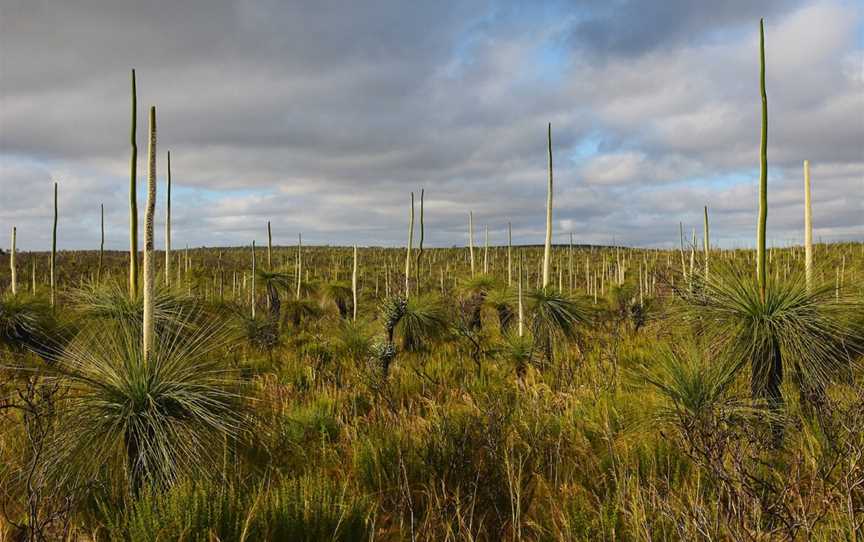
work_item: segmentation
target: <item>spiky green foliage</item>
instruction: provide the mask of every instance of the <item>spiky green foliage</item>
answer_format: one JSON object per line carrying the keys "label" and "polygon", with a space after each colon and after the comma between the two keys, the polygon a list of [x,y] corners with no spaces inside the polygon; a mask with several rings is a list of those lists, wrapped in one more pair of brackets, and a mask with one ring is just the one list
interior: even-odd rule
{"label": "spiky green foliage", "polygon": [[57,325],[49,305],[37,299],[28,299],[21,296],[5,296],[0,299],[0,345],[19,352],[25,349],[43,350],[47,346],[52,346],[56,340]]}
{"label": "spiky green foliage", "polygon": [[[143,300],[139,295],[132,299],[117,283],[112,282],[105,284],[87,284],[80,288],[72,290],[68,294],[71,302],[77,313],[86,318],[120,322],[128,326],[140,326],[143,320],[144,307]],[[157,329],[176,325],[191,326],[201,314],[200,306],[196,305],[193,299],[166,289],[157,289],[153,299],[154,309],[154,319]]]}
{"label": "spiky green foliage", "polygon": [[252,317],[246,315],[244,311],[238,310],[235,315],[239,320],[242,330],[243,335],[248,343],[255,349],[266,352],[270,352],[280,344],[280,338],[278,324],[279,321],[268,315]]}
{"label": "spiky green foliage", "polygon": [[317,302],[307,299],[290,299],[281,305],[283,314],[282,319],[283,323],[287,323],[296,328],[302,325],[306,322],[313,321],[321,316],[322,310]]}
{"label": "spiky green foliage", "polygon": [[709,278],[697,275],[698,288],[677,290],[685,302],[680,314],[706,338],[713,351],[721,352],[733,359],[750,365],[751,386],[754,397],[774,402],[781,401],[781,383],[786,375],[807,396],[820,393],[827,384],[838,377],[863,350],[864,332],[855,320],[864,310],[864,302],[858,297],[837,293],[831,285],[818,286],[809,290],[802,275],[796,274],[784,280],[768,280],[763,298],[759,281],[746,271],[728,266],[718,267]]}
{"label": "spiky green foliage", "polygon": [[482,310],[490,293],[496,290],[497,282],[492,276],[485,274],[468,277],[461,285],[462,294],[461,305],[463,316],[470,330],[477,331],[482,330]]}
{"label": "spiky green foliage", "polygon": [[321,292],[322,303],[326,306],[331,305],[335,306],[341,318],[350,318],[353,311],[353,291],[349,283],[339,282],[328,282],[322,285]]}
{"label": "spiky green foliage", "polygon": [[280,291],[289,292],[293,285],[291,276],[284,272],[265,270],[256,270],[256,276],[259,283],[263,285],[267,293],[269,309],[272,317],[278,320],[281,308],[281,302]]}
{"label": "spiky green foliage", "polygon": [[510,290],[500,287],[488,292],[485,300],[486,304],[494,309],[498,319],[499,329],[502,334],[506,334],[510,329],[516,317],[516,312],[513,293]]}
{"label": "spiky green foliage", "polygon": [[395,332],[401,339],[403,349],[410,351],[415,351],[423,348],[425,344],[440,337],[447,331],[448,327],[446,312],[439,298],[431,295],[422,295],[407,300],[400,296],[389,299],[383,304],[381,311],[389,342],[393,341]]}
{"label": "spiky green foliage", "polygon": [[[49,375],[58,378],[68,390],[68,397],[60,410],[61,419],[50,450],[49,465],[59,483],[64,480],[83,481],[97,478],[104,467],[120,470],[136,490],[148,481],[158,485],[169,485],[182,474],[194,474],[206,477],[216,458],[213,443],[236,435],[242,428],[234,373],[218,353],[231,339],[228,328],[217,320],[188,325],[164,326],[158,336],[151,358],[145,363],[139,325],[131,325],[125,320],[97,322],[85,328],[59,356]],[[183,321],[184,314],[175,317]]]}
{"label": "spiky green foliage", "polygon": [[526,336],[521,337],[514,333],[504,336],[504,340],[501,348],[500,355],[508,364],[512,365],[518,378],[524,378],[533,359],[534,351],[532,340]]}
{"label": "spiky green foliage", "polygon": [[558,339],[573,340],[578,337],[579,326],[586,324],[591,320],[592,312],[589,307],[580,302],[550,288],[545,290],[540,289],[529,292],[525,297],[528,310],[529,326],[533,337],[538,346],[543,349],[546,360],[551,360],[554,342]]}
{"label": "spiky green foliage", "polygon": [[685,423],[692,423],[709,418],[721,418],[727,421],[742,420],[756,410],[734,394],[734,387],[739,365],[728,360],[718,359],[710,359],[695,346],[689,345],[676,349],[664,344],[653,350],[639,372],[639,376],[656,389],[665,400],[665,404],[657,412],[661,420]]}

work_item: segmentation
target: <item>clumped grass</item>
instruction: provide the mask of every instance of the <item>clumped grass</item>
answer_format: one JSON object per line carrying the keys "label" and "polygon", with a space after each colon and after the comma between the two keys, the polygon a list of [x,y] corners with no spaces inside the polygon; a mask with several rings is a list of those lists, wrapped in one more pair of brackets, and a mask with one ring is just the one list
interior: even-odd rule
{"label": "clumped grass", "polygon": [[163,329],[151,358],[145,361],[139,326],[129,325],[126,320],[97,322],[87,328],[59,354],[47,377],[61,380],[66,390],[59,413],[58,428],[48,452],[50,469],[58,483],[70,480],[76,483],[97,479],[105,468],[121,472],[135,491],[147,482],[163,486],[169,485],[181,475],[192,473],[205,476],[216,459],[211,443],[221,441],[222,437],[233,437],[243,430],[235,378],[219,357],[227,339],[225,326],[217,321],[196,323],[194,327],[181,315],[174,321],[176,325]]}

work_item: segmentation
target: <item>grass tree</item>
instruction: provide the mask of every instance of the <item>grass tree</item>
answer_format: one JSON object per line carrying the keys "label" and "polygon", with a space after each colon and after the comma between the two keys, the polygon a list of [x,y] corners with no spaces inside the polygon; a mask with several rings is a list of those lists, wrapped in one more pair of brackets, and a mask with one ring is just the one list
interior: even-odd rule
{"label": "grass tree", "polygon": [[713,351],[724,352],[739,362],[738,367],[749,366],[752,398],[762,401],[773,411],[778,411],[784,403],[781,388],[785,376],[796,386],[806,404],[821,403],[825,386],[862,351],[864,340],[860,326],[855,319],[864,309],[861,299],[848,295],[839,295],[830,284],[808,288],[800,275],[768,277],[766,266],[765,228],[767,212],[767,100],[765,88],[764,27],[760,20],[760,88],[762,99],[762,137],[760,149],[759,215],[757,229],[757,267],[756,280],[730,263],[721,269],[716,265],[710,277],[701,277],[701,289],[680,291],[689,302],[684,308],[684,314],[706,337]]}
{"label": "grass tree", "polygon": [[289,275],[283,272],[268,270],[258,270],[256,274],[258,280],[267,293],[267,307],[269,308],[271,317],[274,321],[278,321],[281,309],[280,289],[290,293],[291,287],[291,280]]}
{"label": "grass tree", "polygon": [[530,330],[536,347],[542,351],[547,361],[552,361],[554,345],[557,340],[576,340],[578,333],[579,327],[589,322],[591,318],[591,311],[579,301],[567,297],[558,291],[542,288],[527,293],[526,300],[529,311],[529,320]]}
{"label": "grass tree", "polygon": [[[163,311],[156,295],[153,237],[156,191],[156,128],[155,107],[151,107],[149,117],[148,185],[144,232],[143,311],[139,312],[134,299],[126,310],[110,298],[107,306],[111,317],[93,320],[67,347],[60,349],[55,364],[46,369],[48,374],[61,379],[73,398],[61,410],[62,421],[46,456],[57,483],[71,482],[76,485],[104,474],[106,468],[126,477],[136,494],[148,482],[164,487],[186,473],[206,474],[216,460],[212,444],[236,433],[240,428],[233,375],[216,352],[225,347],[229,338],[225,326],[195,310]],[[129,313],[125,319],[112,316],[119,309]]]}
{"label": "grass tree", "polygon": [[157,335],[147,362],[139,326],[116,320],[100,320],[85,328],[59,355],[55,365],[46,369],[48,374],[60,379],[74,399],[64,404],[54,441],[48,449],[46,461],[59,488],[65,481],[76,486],[104,475],[126,479],[135,493],[147,484],[166,487],[185,474],[208,475],[221,456],[213,444],[239,433],[241,414],[236,393],[237,379],[219,353],[230,341],[228,329],[217,320],[196,320],[196,313],[184,313],[177,319],[160,323],[164,331]]}
{"label": "grass tree", "polygon": [[21,352],[29,350],[41,353],[45,351],[45,345],[50,342],[56,343],[58,339],[57,326],[50,307],[45,302],[35,298],[27,299],[23,296],[2,296],[0,300],[0,346],[4,347],[16,352]]}
{"label": "grass tree", "polygon": [[395,296],[388,299],[382,305],[381,312],[388,343],[392,346],[397,335],[401,338],[402,348],[408,351],[416,351],[422,349],[427,343],[444,335],[448,328],[446,311],[438,298],[428,295],[408,299],[401,296]]}

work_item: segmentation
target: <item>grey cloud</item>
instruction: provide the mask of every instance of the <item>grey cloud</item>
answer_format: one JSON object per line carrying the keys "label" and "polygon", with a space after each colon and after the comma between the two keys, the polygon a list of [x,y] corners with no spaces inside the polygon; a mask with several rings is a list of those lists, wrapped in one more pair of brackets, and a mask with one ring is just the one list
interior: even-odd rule
{"label": "grey cloud", "polygon": [[[139,70],[139,156],[145,152],[145,106],[155,102],[159,117],[160,179],[164,179],[164,152],[170,148],[176,186],[207,191],[205,198],[178,193],[175,218],[177,245],[249,243],[271,219],[279,238],[292,243],[299,230],[312,242],[404,243],[408,192],[427,188],[427,241],[434,244],[464,243],[468,210],[500,240],[509,221],[519,242],[542,240],[546,161],[545,122],[552,121],[556,172],[556,239],[573,229],[579,241],[658,245],[676,241],[678,220],[701,225],[701,206],[708,202],[716,216],[718,238],[728,243],[750,242],[755,201],[751,182],[759,136],[756,37],[758,15],[767,15],[772,183],[771,235],[798,237],[799,161],[810,158],[823,181],[815,203],[827,219],[817,225],[827,237],[864,237],[860,205],[864,175],[864,86],[861,72],[860,11],[845,3],[759,3],[698,3],[685,2],[541,4],[453,2],[287,3],[265,0],[159,2],[0,0],[0,226],[20,224],[23,246],[46,246],[50,178],[61,179],[61,245],[95,247],[98,203],[105,202],[111,247],[124,247],[128,165],[129,67]],[[730,186],[716,180],[731,175],[741,179]]]}

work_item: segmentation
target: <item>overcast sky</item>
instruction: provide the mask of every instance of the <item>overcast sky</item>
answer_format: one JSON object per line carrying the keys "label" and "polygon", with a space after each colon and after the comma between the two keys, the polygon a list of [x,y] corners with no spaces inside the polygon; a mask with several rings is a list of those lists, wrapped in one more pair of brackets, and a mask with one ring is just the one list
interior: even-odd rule
{"label": "overcast sky", "polygon": [[148,106],[157,105],[159,200],[157,220],[164,221],[166,150],[172,150],[174,247],[266,243],[266,221],[271,220],[276,244],[293,244],[299,231],[309,243],[405,244],[410,192],[425,188],[426,242],[441,246],[466,243],[467,215],[473,210],[478,241],[488,224],[491,242],[505,242],[507,222],[512,222],[515,242],[542,243],[547,169],[546,124],[552,122],[555,169],[555,240],[564,243],[572,231],[576,242],[668,246],[678,243],[678,221],[701,230],[703,204],[709,206],[713,241],[728,247],[754,244],[759,141],[758,19],[765,16],[769,110],[769,239],[779,245],[802,239],[802,159],[811,160],[816,236],[825,240],[864,239],[864,13],[858,2],[637,0],[549,2],[388,1],[172,0],[0,0],[0,232],[16,226],[21,249],[46,249],[51,241],[51,181],[60,182],[60,248],[96,248],[99,240],[99,204],[105,203],[108,248],[128,247],[130,68],[138,78],[139,212],[143,220]]}

